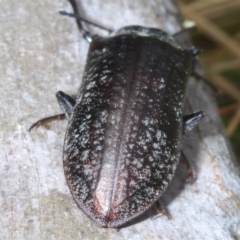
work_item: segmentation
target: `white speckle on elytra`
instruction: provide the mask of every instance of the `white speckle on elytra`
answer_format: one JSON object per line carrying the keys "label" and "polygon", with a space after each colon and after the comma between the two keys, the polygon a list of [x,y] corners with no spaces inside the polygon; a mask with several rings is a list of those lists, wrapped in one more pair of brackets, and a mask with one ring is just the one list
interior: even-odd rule
{"label": "white speckle on elytra", "polygon": [[143,121],[142,119],[142,123],[146,126],[150,123],[149,122],[150,119],[146,117]]}
{"label": "white speckle on elytra", "polygon": [[144,131],[146,132],[146,142],[151,142],[152,140],[152,135],[148,130]]}
{"label": "white speckle on elytra", "polygon": [[78,165],[75,166],[76,169],[79,169],[80,167],[79,163]]}
{"label": "white speckle on elytra", "polygon": [[130,144],[128,145],[130,149],[133,149],[134,145],[135,144]]}
{"label": "white speckle on elytra", "polygon": [[88,90],[94,87],[96,83],[97,82],[93,81],[89,83],[86,87],[87,91]]}
{"label": "white speckle on elytra", "polygon": [[158,143],[153,143],[153,148],[157,150],[160,150],[161,149],[161,145]]}
{"label": "white speckle on elytra", "polygon": [[85,97],[89,97],[90,93],[88,92],[83,96]]}
{"label": "white speckle on elytra", "polygon": [[87,158],[89,154],[90,150],[86,150],[82,152],[81,157],[80,156],[81,161],[85,161]]}
{"label": "white speckle on elytra", "polygon": [[100,151],[104,149],[103,148],[101,145],[99,145],[96,147],[96,151]]}

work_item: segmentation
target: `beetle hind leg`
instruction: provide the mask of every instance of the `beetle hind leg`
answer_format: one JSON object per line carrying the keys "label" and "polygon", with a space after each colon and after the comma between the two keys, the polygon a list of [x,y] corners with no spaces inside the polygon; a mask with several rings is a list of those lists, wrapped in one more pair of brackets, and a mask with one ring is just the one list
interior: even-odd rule
{"label": "beetle hind leg", "polygon": [[157,218],[158,217],[163,215],[167,216],[169,220],[173,218],[172,217],[169,212],[165,209],[164,208],[159,201],[159,200],[154,204],[156,204],[157,212],[154,216],[151,217],[152,220]]}
{"label": "beetle hind leg", "polygon": [[196,174],[195,170],[194,170],[189,162],[183,152],[181,152],[181,160],[184,161],[184,162],[187,166],[187,173],[186,182],[190,183],[191,184],[195,182],[196,178]]}
{"label": "beetle hind leg", "polygon": [[[195,126],[197,126],[200,121],[204,118],[204,115],[202,111],[199,111],[199,112],[188,114],[190,115],[185,115],[183,118],[183,134],[185,134],[192,130]],[[192,183],[194,182],[196,178],[196,174],[194,170],[191,166],[187,159],[183,153],[182,151],[181,153],[181,159],[186,163],[188,170],[188,172],[186,180],[187,182]]]}

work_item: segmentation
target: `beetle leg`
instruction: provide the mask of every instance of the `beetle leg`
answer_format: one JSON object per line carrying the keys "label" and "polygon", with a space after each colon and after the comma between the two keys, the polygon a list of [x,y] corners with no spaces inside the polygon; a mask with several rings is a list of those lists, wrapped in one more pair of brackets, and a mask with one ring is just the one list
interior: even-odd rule
{"label": "beetle leg", "polygon": [[204,115],[202,111],[200,111],[198,112],[187,115],[186,114],[183,118],[183,133],[185,134],[192,130],[200,121],[201,120],[204,118]]}
{"label": "beetle leg", "polygon": [[164,209],[160,202],[159,203],[159,199],[155,204],[156,204],[157,212],[153,217],[151,217],[152,220],[162,215],[166,215],[167,216],[169,220],[173,218],[172,217],[168,211]]}
{"label": "beetle leg", "polygon": [[[183,133],[185,134],[192,130],[204,117],[204,115],[202,111],[201,111],[187,115],[183,117]],[[187,182],[192,183],[195,181],[196,177],[195,171],[194,170],[191,166],[184,154],[185,153],[181,152],[181,159],[186,163],[188,170],[188,172],[186,180]]]}
{"label": "beetle leg", "polygon": [[66,118],[66,116],[63,112],[63,114],[60,114],[45,118],[39,120],[33,124],[32,124],[28,130],[29,132],[34,128],[36,128],[42,125],[44,125],[50,122],[57,120],[62,120]]}
{"label": "beetle leg", "polygon": [[69,119],[71,115],[76,102],[75,99],[74,99],[68,95],[61,91],[59,91],[56,93],[56,97],[61,108],[64,113],[68,119]]}
{"label": "beetle leg", "polygon": [[[200,121],[200,120],[204,118],[204,115],[202,111],[201,111],[187,115],[183,117],[183,132],[184,134],[192,130]],[[194,170],[191,166],[190,164],[183,153],[182,151],[181,154],[181,158],[185,161],[186,165],[187,163],[188,173],[186,181],[190,183],[192,183],[194,182],[196,178],[196,174]],[[157,201],[156,204],[157,210],[157,214],[150,219],[154,219],[160,216],[161,215],[165,215],[170,219],[172,218],[170,214],[163,208],[159,201]]]}
{"label": "beetle leg", "polygon": [[60,91],[56,93],[56,96],[60,106],[62,109],[64,113],[48,117],[41,119],[36,122],[30,126],[29,131],[29,132],[34,128],[36,128],[40,126],[56,120],[62,120],[70,117],[73,110],[73,108],[75,105],[75,101],[74,99],[63,92],[61,91]]}
{"label": "beetle leg", "polygon": [[196,174],[194,170],[189,162],[183,152],[181,152],[181,158],[185,163],[187,166],[188,171],[187,172],[187,176],[186,181],[191,184],[195,182],[196,178]]}

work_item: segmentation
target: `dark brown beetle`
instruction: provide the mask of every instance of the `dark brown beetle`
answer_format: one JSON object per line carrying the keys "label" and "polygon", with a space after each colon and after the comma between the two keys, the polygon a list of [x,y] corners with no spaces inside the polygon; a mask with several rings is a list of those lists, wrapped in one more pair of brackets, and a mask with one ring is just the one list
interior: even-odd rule
{"label": "dark brown beetle", "polygon": [[[196,53],[195,49],[189,50],[182,49],[171,36],[158,29],[135,26],[124,27],[106,37],[92,35],[83,28],[79,17],[76,18],[80,30],[90,45],[82,85],[75,100],[61,91],[56,94],[59,103],[68,121],[63,153],[64,170],[67,182],[73,197],[80,209],[91,219],[101,227],[118,227],[141,214],[154,204],[164,192],[174,176],[181,153],[182,135],[193,128],[203,116],[202,111],[186,116],[182,116],[188,78],[192,71]],[[75,1],[70,0],[76,16],[79,16],[76,5]],[[30,129],[52,119],[48,118],[35,123]]]}

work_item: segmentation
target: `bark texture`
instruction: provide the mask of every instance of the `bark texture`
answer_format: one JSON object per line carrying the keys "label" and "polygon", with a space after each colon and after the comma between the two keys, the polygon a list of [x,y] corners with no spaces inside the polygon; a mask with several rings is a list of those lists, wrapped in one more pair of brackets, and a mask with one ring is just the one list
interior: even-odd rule
{"label": "bark texture", "polygon": [[[191,185],[185,183],[186,166],[180,162],[176,177],[160,201],[172,215],[171,221],[165,216],[150,221],[149,217],[154,213],[154,207],[143,216],[119,231],[99,228],[78,209],[72,198],[65,181],[62,166],[62,147],[67,121],[51,122],[48,129],[41,127],[29,133],[28,129],[31,124],[40,118],[57,114],[61,112],[55,97],[55,91],[62,90],[71,95],[75,95],[80,84],[88,47],[88,43],[82,39],[74,20],[57,14],[61,10],[72,11],[67,0],[21,0],[3,0],[0,4],[1,11],[0,42],[0,73],[1,77],[0,86],[1,93],[0,130],[0,207],[1,211],[0,226],[0,239],[129,239],[226,239],[240,239],[240,181],[239,167],[234,160],[225,137],[214,99],[204,84],[193,79],[190,80],[186,113],[203,110],[206,116],[197,128],[186,136],[183,146],[184,152],[196,171],[197,181]],[[132,1],[125,0],[117,1],[104,0],[104,1],[89,0],[79,2],[84,17],[114,29],[127,25],[141,25],[161,28],[170,33],[176,33],[180,28],[179,13],[174,3],[168,0]],[[90,26],[88,29],[96,33],[107,34]],[[188,42],[182,34],[180,39],[184,45]]]}

